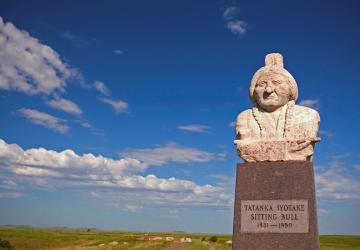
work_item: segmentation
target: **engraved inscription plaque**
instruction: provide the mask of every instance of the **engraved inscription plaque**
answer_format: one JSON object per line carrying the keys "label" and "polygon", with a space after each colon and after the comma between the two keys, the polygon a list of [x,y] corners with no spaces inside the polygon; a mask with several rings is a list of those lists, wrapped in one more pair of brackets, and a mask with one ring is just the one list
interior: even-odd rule
{"label": "engraved inscription plaque", "polygon": [[307,200],[241,200],[241,232],[246,233],[309,233],[308,201]]}

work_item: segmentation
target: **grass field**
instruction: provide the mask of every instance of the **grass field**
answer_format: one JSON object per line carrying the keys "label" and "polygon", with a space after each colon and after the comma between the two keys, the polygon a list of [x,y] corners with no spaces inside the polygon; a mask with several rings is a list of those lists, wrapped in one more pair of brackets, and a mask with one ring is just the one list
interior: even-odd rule
{"label": "grass field", "polygon": [[[172,232],[168,233],[149,233],[150,239],[156,237],[162,237],[162,240],[144,240],[144,234],[137,232],[125,232],[111,231],[89,230],[85,229],[81,230],[67,229],[39,229],[24,227],[0,227],[0,239],[9,241],[12,246],[17,250],[29,249],[33,250],[38,249],[57,249],[66,250],[91,249],[96,250],[121,249],[125,250],[129,249],[170,250],[228,250],[232,247],[225,242],[232,239],[230,235],[216,235],[217,241],[213,242],[209,240],[212,235],[198,234],[176,233]],[[356,249],[360,250],[360,236],[320,236],[321,250],[341,250]],[[192,243],[180,243],[180,238],[187,237],[192,239]],[[164,237],[174,237],[174,241],[166,241]]]}

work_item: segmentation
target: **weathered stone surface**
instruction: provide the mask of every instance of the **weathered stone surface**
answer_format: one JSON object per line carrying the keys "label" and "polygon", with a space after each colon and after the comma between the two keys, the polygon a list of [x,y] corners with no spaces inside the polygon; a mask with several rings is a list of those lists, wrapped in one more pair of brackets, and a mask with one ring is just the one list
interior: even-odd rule
{"label": "weathered stone surface", "polygon": [[233,250],[271,250],[275,249],[318,250],[319,248],[317,222],[315,192],[313,168],[312,163],[308,161],[289,161],[285,162],[262,162],[238,164],[237,172],[234,217],[233,246]]}
{"label": "weathered stone surface", "polygon": [[238,154],[246,162],[273,161],[302,160],[306,160],[311,161],[315,143],[321,139],[316,136],[319,128],[320,118],[318,112],[313,109],[295,104],[298,94],[298,90],[296,82],[292,76],[283,66],[283,59],[281,54],[273,53],[266,56],[265,62],[265,66],[261,68],[255,73],[251,82],[250,91],[250,97],[254,104],[254,108],[243,111],[239,114],[236,120],[236,138],[235,142]]}

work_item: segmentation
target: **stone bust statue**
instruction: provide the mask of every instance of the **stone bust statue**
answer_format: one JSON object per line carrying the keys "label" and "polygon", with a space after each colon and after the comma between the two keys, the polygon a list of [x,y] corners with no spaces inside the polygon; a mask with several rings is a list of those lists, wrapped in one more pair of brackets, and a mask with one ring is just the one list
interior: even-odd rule
{"label": "stone bust statue", "polygon": [[311,162],[315,143],[321,139],[317,135],[320,121],[320,117],[317,111],[313,109],[295,104],[298,94],[297,83],[291,74],[284,68],[282,55],[277,53],[271,53],[266,56],[265,61],[265,66],[259,69],[254,75],[251,82],[249,93],[251,99],[254,105],[253,109],[248,109],[240,113],[236,119],[236,138],[234,142],[236,146],[238,154],[245,162],[301,160]]}

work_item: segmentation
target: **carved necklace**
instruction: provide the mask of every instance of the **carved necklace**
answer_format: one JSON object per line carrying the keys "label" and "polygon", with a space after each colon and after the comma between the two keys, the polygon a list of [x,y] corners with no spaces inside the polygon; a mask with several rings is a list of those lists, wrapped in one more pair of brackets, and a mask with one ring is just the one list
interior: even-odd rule
{"label": "carved necklace", "polygon": [[[286,106],[285,117],[285,121],[283,133],[283,137],[285,138],[289,135],[290,129],[292,123],[293,117],[293,111],[292,107],[296,104],[295,103],[294,101],[289,101]],[[263,138],[264,132],[266,125],[265,126],[266,123],[263,119],[257,106],[252,108],[252,113],[254,118],[258,125],[260,130],[260,137]],[[276,123],[276,129],[277,129],[279,121],[279,118]]]}

